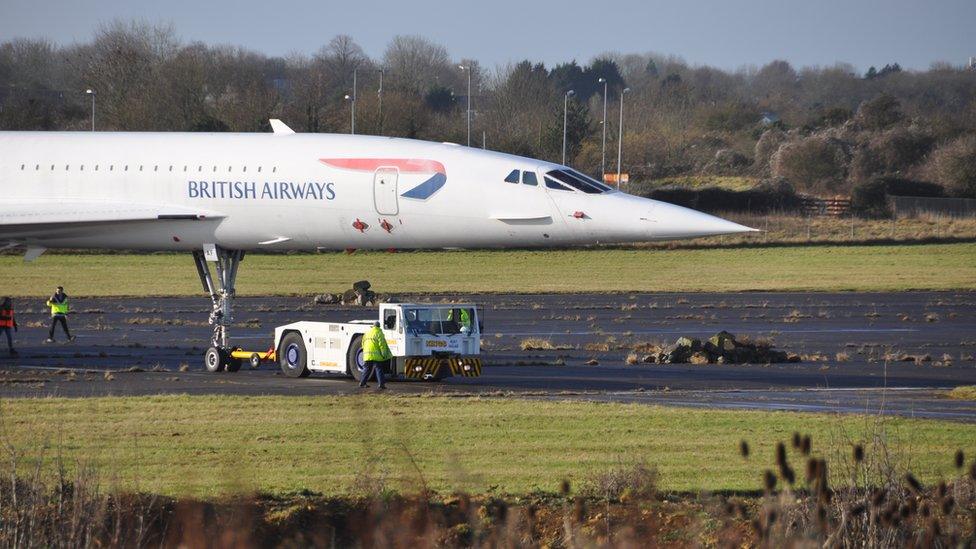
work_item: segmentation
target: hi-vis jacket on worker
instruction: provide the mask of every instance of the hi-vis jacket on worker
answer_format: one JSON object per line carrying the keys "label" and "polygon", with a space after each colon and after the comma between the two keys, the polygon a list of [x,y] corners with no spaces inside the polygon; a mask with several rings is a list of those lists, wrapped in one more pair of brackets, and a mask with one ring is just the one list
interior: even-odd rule
{"label": "hi-vis jacket on worker", "polygon": [[393,356],[388,345],[382,329],[375,325],[370,331],[365,334],[362,341],[363,355],[364,362],[367,361],[379,362],[389,360]]}
{"label": "hi-vis jacket on worker", "polygon": [[46,303],[51,309],[51,316],[62,315],[66,315],[69,310],[68,297],[65,293],[62,292],[53,294],[51,297]]}
{"label": "hi-vis jacket on worker", "polygon": [[[462,327],[466,327],[470,331],[472,328],[471,315],[468,309],[460,309],[459,319],[457,319]],[[455,309],[452,309],[448,314],[448,320],[455,320]]]}

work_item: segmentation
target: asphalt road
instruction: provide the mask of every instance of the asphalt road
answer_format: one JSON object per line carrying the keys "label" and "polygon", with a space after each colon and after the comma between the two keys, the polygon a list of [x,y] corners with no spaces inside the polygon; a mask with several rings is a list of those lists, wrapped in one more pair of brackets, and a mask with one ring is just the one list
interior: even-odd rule
{"label": "asphalt road", "polygon": [[[390,384],[392,393],[517,394],[531,398],[564,398],[721,408],[882,413],[976,422],[976,403],[945,399],[944,390],[960,385],[976,385],[976,292],[904,292],[863,294],[777,293],[690,294],[483,295],[447,297],[485,304],[485,368],[482,378],[452,378],[439,383],[407,382]],[[44,344],[48,319],[43,303],[15,303],[22,328],[16,337],[21,357],[0,360],[0,397],[179,394],[308,395],[353,393],[359,390],[348,379],[326,376],[295,380],[283,377],[272,365],[231,374],[208,374],[202,370],[202,354],[209,336],[207,298],[92,299],[74,298],[70,324],[78,339],[72,343]],[[627,365],[625,359],[635,344],[668,343],[682,335],[705,338],[724,328],[740,337],[771,339],[777,348],[805,356],[802,363],[773,365]],[[235,343],[249,349],[264,350],[270,345],[273,326],[299,320],[346,320],[372,317],[372,309],[315,305],[305,298],[239,298],[236,311]],[[519,345],[528,338],[545,339],[561,350],[524,352]],[[894,361],[890,358],[908,355],[919,361]]]}

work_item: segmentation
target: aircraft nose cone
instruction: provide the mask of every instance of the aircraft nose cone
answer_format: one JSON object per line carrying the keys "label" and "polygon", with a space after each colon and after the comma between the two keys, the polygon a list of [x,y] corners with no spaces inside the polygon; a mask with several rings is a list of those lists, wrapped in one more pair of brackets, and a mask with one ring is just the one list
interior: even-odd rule
{"label": "aircraft nose cone", "polygon": [[698,237],[755,232],[759,230],[715,216],[687,208],[670,204],[660,203],[654,210],[654,216],[658,221],[661,230],[668,235],[690,237]]}

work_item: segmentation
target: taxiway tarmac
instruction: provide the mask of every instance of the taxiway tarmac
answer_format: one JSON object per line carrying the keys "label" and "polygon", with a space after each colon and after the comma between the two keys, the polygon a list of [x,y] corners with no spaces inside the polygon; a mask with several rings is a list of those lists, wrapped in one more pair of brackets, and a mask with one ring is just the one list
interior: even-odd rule
{"label": "taxiway tarmac", "polygon": [[[438,383],[407,382],[391,384],[392,392],[407,394],[436,393],[563,398],[707,407],[874,413],[976,421],[976,403],[944,399],[945,389],[976,384],[976,292],[901,292],[891,293],[578,294],[437,296],[439,301],[469,300],[485,305],[485,367],[481,379],[455,378]],[[0,363],[0,397],[59,395],[77,397],[101,395],[190,394],[345,394],[359,390],[348,379],[324,376],[295,380],[283,377],[271,364],[226,375],[202,372],[202,350],[210,334],[206,321],[210,303],[204,298],[150,298],[72,299],[76,312],[69,320],[78,338],[74,343],[43,344],[48,320],[43,304],[15,300],[22,328],[16,338],[22,356]],[[803,363],[771,365],[626,365],[625,358],[636,343],[668,343],[682,335],[704,338],[720,330],[775,341],[775,347],[806,356]],[[372,309],[316,305],[308,298],[238,298],[234,341],[247,349],[264,350],[270,345],[273,326],[299,320],[344,320],[373,317]],[[549,351],[522,351],[520,343],[529,338],[545,339],[560,349]],[[398,296],[403,300],[424,300],[416,296]]]}

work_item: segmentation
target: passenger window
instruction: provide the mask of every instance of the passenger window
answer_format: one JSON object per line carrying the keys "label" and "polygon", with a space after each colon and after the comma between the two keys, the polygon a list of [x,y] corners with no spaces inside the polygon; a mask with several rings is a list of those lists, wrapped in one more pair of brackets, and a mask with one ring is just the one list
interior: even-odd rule
{"label": "passenger window", "polygon": [[556,190],[565,191],[570,191],[570,189],[557,182],[549,177],[545,177],[545,183],[547,188]]}
{"label": "passenger window", "polygon": [[387,309],[384,313],[384,328],[388,330],[392,330],[396,329],[396,318],[397,314],[395,309]]}
{"label": "passenger window", "polygon": [[530,171],[526,171],[522,173],[522,183],[526,185],[534,186],[538,185],[537,177],[535,173]]}
{"label": "passenger window", "polygon": [[520,171],[518,170],[512,170],[504,180],[506,182],[511,183],[518,184]]}

